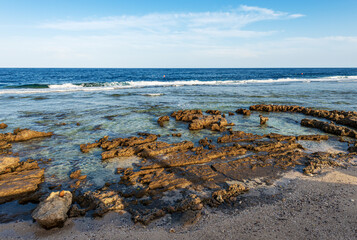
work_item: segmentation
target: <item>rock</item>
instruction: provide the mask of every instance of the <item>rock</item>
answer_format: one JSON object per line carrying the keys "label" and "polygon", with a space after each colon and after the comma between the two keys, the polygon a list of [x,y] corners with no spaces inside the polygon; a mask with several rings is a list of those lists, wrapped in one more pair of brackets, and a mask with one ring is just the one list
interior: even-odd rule
{"label": "rock", "polygon": [[72,195],[70,191],[66,191],[63,197],[59,197],[59,192],[52,192],[48,198],[39,204],[32,214],[33,219],[40,224],[43,228],[49,229],[55,227],[62,227],[65,222],[67,218],[67,213],[69,210],[72,203]]}
{"label": "rock", "polygon": [[160,126],[163,127],[165,122],[169,121],[170,120],[169,116],[163,116],[161,117],[157,120],[157,121]]}
{"label": "rock", "polygon": [[181,137],[183,135],[180,133],[173,133],[172,136],[175,137]]}
{"label": "rock", "polygon": [[196,224],[200,219],[202,215],[202,210],[195,211],[189,210],[185,212],[184,212],[181,217],[180,220],[181,225],[185,227],[191,225]]}
{"label": "rock", "polygon": [[262,125],[266,124],[266,122],[270,119],[267,117],[265,117],[261,115],[259,115],[260,119],[260,124]]}
{"label": "rock", "polygon": [[96,217],[101,217],[106,213],[109,211],[113,211],[122,210],[124,209],[124,202],[117,192],[109,190],[99,190],[92,192],[90,191],[86,192],[81,196],[77,197],[77,201],[79,202],[81,206],[86,208],[86,210],[94,210],[93,216]]}
{"label": "rock", "polygon": [[335,110],[331,111],[323,110],[318,110],[310,108],[307,108],[299,106],[276,105],[266,105],[262,104],[260,105],[256,105],[250,106],[250,110],[260,111],[273,112],[291,112],[300,113],[311,116],[327,119],[343,125],[355,128],[357,128],[357,112],[353,111],[345,112],[347,111],[339,111]]}
{"label": "rock", "polygon": [[303,171],[306,175],[310,175],[315,174],[319,172],[321,168],[328,166],[331,166],[336,167],[341,165],[339,163],[335,161],[336,156],[333,155],[328,153],[317,152],[312,154],[306,158],[309,158],[305,164],[306,166],[303,170]]}
{"label": "rock", "polygon": [[156,208],[152,209],[137,209],[139,210],[133,209],[129,209],[129,213],[130,212],[132,216],[132,221],[133,219],[134,223],[138,223],[138,222],[144,225],[148,225],[149,224],[154,220],[162,217],[166,215],[166,213],[164,210]]}
{"label": "rock", "polygon": [[69,211],[68,216],[71,218],[82,216],[84,216],[86,213],[86,209],[81,209],[78,204],[73,204],[70,210]]}
{"label": "rock", "polygon": [[249,189],[240,184],[232,184],[225,190],[220,190],[216,191],[212,194],[212,198],[209,200],[208,204],[212,206],[217,206],[225,202],[230,202],[232,198],[233,198],[249,190]]}
{"label": "rock", "polygon": [[229,135],[223,135],[223,136],[218,138],[217,141],[219,143],[239,142],[249,142],[256,141],[263,138],[263,136],[257,135],[255,135],[251,133],[246,133],[242,131],[231,131]]}
{"label": "rock", "polygon": [[228,112],[229,116],[231,116],[236,115],[232,112]]}
{"label": "rock", "polygon": [[26,170],[17,172],[17,171],[0,175],[0,204],[20,198],[24,196],[37,190],[40,183],[43,182],[44,173],[44,169],[33,169],[31,170]]}
{"label": "rock", "polygon": [[203,116],[202,111],[203,110],[182,110],[174,112],[171,115],[171,117],[174,117],[176,121],[192,122],[192,120],[199,118]]}
{"label": "rock", "polygon": [[0,157],[0,174],[6,173],[7,172],[11,172],[11,170],[18,166],[20,161],[18,157]]}
{"label": "rock", "polygon": [[316,141],[327,140],[329,139],[328,135],[301,135],[296,137],[297,140],[301,140]]}
{"label": "rock", "polygon": [[70,174],[70,178],[73,179],[83,180],[86,179],[87,176],[85,175],[81,175],[81,170],[77,170],[75,171]]}
{"label": "rock", "polygon": [[4,123],[0,123],[0,129],[4,129],[8,127],[8,125]]}
{"label": "rock", "polygon": [[17,128],[19,129],[15,129],[13,133],[10,133],[0,134],[0,140],[6,141],[9,142],[17,142],[24,141],[36,138],[47,137],[49,137],[53,135],[53,133],[51,132],[40,132],[28,129],[21,129]]}
{"label": "rock", "polygon": [[239,108],[241,109],[237,109],[236,112],[236,113],[245,115],[246,116],[250,116],[251,115],[251,111],[247,109],[245,109]]}
{"label": "rock", "polygon": [[222,114],[221,111],[217,110],[207,110],[206,112],[207,114],[216,115],[221,115]]}
{"label": "rock", "polygon": [[357,138],[357,131],[354,130],[347,127],[342,126],[338,126],[336,125],[332,122],[330,123],[323,121],[311,119],[302,119],[301,121],[301,125],[304,126],[309,127],[316,128],[328,133],[334,134],[340,136],[347,136],[353,138]]}
{"label": "rock", "polygon": [[180,151],[189,149],[194,147],[194,145],[192,142],[188,141],[183,141],[183,142],[171,144],[164,145],[163,147],[157,145],[155,146],[150,146],[150,148],[145,148],[142,152],[140,156],[145,157],[151,158],[161,154],[168,154],[168,153]]}

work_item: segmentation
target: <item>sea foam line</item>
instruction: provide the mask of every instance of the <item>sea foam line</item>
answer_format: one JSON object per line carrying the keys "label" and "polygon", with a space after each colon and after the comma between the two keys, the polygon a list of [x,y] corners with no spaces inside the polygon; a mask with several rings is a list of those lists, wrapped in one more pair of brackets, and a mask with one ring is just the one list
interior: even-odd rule
{"label": "sea foam line", "polygon": [[213,81],[201,81],[197,80],[183,81],[138,81],[116,82],[94,83],[73,84],[71,83],[48,85],[48,88],[28,88],[18,89],[20,88],[12,89],[1,89],[0,94],[21,94],[44,93],[69,92],[84,91],[105,91],[119,89],[135,88],[152,87],[164,87],[206,85],[230,85],[253,84],[281,83],[288,82],[303,82],[307,83],[312,82],[353,82],[357,81],[357,76],[330,76],[332,77],[316,78],[291,78],[269,79],[265,79],[259,80],[255,79],[243,80],[235,80]]}

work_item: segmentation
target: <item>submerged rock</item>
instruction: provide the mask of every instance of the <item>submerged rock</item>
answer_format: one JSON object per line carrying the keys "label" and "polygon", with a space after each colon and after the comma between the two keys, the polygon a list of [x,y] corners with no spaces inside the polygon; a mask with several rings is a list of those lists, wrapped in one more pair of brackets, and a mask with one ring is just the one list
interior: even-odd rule
{"label": "submerged rock", "polygon": [[245,109],[239,108],[241,109],[237,109],[236,112],[238,114],[242,114],[246,116],[250,116],[251,115],[251,111],[247,109]]}
{"label": "submerged rock", "polygon": [[69,210],[72,203],[72,193],[68,191],[64,191],[63,195],[60,196],[60,192],[52,192],[48,198],[39,204],[32,214],[33,219],[37,222],[43,227],[48,229],[55,227],[62,227],[65,222],[67,218],[67,213]]}
{"label": "submerged rock", "polygon": [[163,127],[165,122],[169,121],[170,120],[169,116],[163,116],[161,117],[157,120],[157,121],[160,126]]}

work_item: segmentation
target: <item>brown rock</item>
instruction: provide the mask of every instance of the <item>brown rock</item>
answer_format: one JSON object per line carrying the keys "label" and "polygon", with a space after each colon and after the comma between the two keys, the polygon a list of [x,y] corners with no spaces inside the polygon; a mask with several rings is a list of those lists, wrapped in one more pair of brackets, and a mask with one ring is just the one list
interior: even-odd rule
{"label": "brown rock", "polygon": [[219,190],[213,193],[212,196],[212,197],[208,203],[209,205],[213,206],[217,206],[225,202],[230,202],[231,197],[235,197],[249,190],[249,189],[240,184],[232,184],[225,190]]}
{"label": "brown rock", "polygon": [[19,161],[20,161],[18,157],[0,157],[0,174],[6,173],[7,172],[11,172],[15,167],[19,166]]}
{"label": "brown rock", "polygon": [[332,122],[330,123],[323,121],[311,119],[302,119],[301,121],[301,125],[303,126],[317,128],[325,132],[333,134],[340,136],[347,136],[353,138],[357,138],[357,131],[354,130],[347,127],[342,126],[338,126],[336,125]]}
{"label": "brown rock", "polygon": [[97,217],[101,217],[102,216],[106,213],[110,211],[114,211],[123,210],[124,208],[124,204],[123,200],[116,191],[104,191],[98,190],[94,192],[90,192],[90,191],[85,193],[81,196],[77,198],[77,201],[81,204],[79,205],[84,206],[88,209],[85,210],[90,210],[94,209],[94,211],[93,216]]}
{"label": "brown rock", "polygon": [[314,109],[297,106],[277,105],[266,105],[262,104],[260,105],[256,105],[250,106],[250,110],[260,111],[273,112],[291,112],[300,113],[316,117],[323,118],[336,122],[336,123],[355,128],[357,128],[357,112],[348,111],[350,112],[343,111],[339,111],[335,110],[331,111],[323,110],[316,110]]}
{"label": "brown rock", "polygon": [[40,132],[28,129],[15,129],[13,133],[3,133],[5,134],[0,133],[0,141],[13,142],[17,142],[24,141],[36,138],[45,137],[49,137],[53,135],[53,133],[51,132],[45,133],[47,132]]}
{"label": "brown rock", "polygon": [[207,110],[206,112],[207,114],[216,115],[221,115],[222,114],[221,111],[217,110]]}
{"label": "brown rock", "polygon": [[241,109],[237,109],[236,112],[238,114],[242,114],[246,116],[250,116],[251,115],[251,111],[247,109],[245,109],[239,108]]}
{"label": "brown rock", "polygon": [[170,120],[169,116],[161,116],[163,117],[159,117],[159,119],[157,121],[160,126],[163,127],[165,122],[166,122]]}
{"label": "brown rock", "polygon": [[266,124],[266,122],[270,119],[267,117],[265,117],[261,115],[259,115],[260,119],[260,124],[262,125]]}
{"label": "brown rock", "polygon": [[180,133],[173,133],[172,136],[175,137],[181,137],[183,135]]}
{"label": "brown rock", "polygon": [[0,123],[0,129],[4,129],[8,127],[8,125],[4,123]]}
{"label": "brown rock", "polygon": [[190,122],[195,119],[199,118],[203,116],[202,111],[203,110],[179,110],[181,111],[177,111],[171,114],[171,117],[174,117],[176,121],[179,121]]}
{"label": "brown rock", "polygon": [[37,190],[40,183],[43,182],[44,173],[44,169],[35,169],[33,170],[27,170],[19,172],[14,172],[0,175],[0,204],[9,201],[19,198],[25,195],[33,192]]}
{"label": "brown rock", "polygon": [[83,180],[86,179],[87,176],[85,175],[81,175],[81,170],[77,170],[75,171],[70,174],[70,178],[73,179]]}

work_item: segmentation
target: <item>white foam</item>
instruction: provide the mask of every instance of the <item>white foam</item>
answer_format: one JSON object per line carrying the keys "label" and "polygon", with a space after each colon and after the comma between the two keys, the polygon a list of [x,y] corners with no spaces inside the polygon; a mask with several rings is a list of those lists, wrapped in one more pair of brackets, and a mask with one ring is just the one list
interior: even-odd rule
{"label": "white foam", "polygon": [[157,96],[161,96],[165,94],[161,93],[149,93],[147,94],[141,94],[144,96],[148,96],[152,97]]}
{"label": "white foam", "polygon": [[[301,82],[305,83],[316,82],[353,82],[357,81],[357,76],[329,76],[331,77],[315,78],[291,78],[269,79],[265,79],[261,80],[255,79],[242,80],[206,81],[193,80],[187,81],[140,81],[118,82],[94,83],[92,87],[91,84],[85,84],[77,85],[70,83],[61,84],[55,85],[49,85],[49,88],[34,88],[12,89],[1,89],[0,94],[27,94],[40,93],[63,92],[90,91],[105,91],[119,89],[135,88],[150,87],[189,86],[202,85],[229,85],[252,84],[284,83],[285,82]],[[151,96],[156,96],[152,94]]]}

